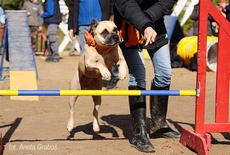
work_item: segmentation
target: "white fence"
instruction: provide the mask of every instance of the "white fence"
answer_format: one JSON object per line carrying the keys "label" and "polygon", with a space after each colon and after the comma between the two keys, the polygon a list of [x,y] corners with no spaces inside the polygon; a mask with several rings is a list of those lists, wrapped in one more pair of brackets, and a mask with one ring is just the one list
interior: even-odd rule
{"label": "white fence", "polygon": [[184,11],[184,13],[182,17],[181,17],[179,21],[181,26],[183,26],[186,21],[187,21],[191,14],[194,8],[194,4],[195,5],[200,1],[198,0],[178,0],[178,2],[177,2],[175,7],[174,8],[173,13],[172,11],[171,16],[179,16],[182,11]]}

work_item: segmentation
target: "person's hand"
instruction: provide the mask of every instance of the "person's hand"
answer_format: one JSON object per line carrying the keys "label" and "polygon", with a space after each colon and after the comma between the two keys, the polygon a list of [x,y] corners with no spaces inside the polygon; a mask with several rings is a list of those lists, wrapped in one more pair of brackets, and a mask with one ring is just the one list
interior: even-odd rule
{"label": "person's hand", "polygon": [[73,29],[70,29],[68,32],[70,39],[73,40]]}
{"label": "person's hand", "polygon": [[146,47],[148,44],[152,44],[154,42],[157,35],[156,31],[151,27],[147,27],[144,31],[145,45]]}
{"label": "person's hand", "polygon": [[39,26],[38,30],[39,34],[42,30],[42,26]]}
{"label": "person's hand", "polygon": [[211,26],[215,26],[214,27],[218,24],[215,22],[210,23],[213,25]]}
{"label": "person's hand", "polygon": [[31,14],[28,10],[27,15],[28,16],[32,15]]}

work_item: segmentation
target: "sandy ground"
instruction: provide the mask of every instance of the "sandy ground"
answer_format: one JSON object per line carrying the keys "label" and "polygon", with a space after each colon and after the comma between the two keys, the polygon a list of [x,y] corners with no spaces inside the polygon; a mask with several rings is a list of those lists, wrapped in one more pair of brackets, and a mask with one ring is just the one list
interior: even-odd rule
{"label": "sandy ground", "polygon": [[[68,97],[39,97],[39,102],[31,101],[18,101],[10,100],[10,97],[0,97],[0,130],[3,136],[4,155],[117,155],[130,154],[141,155],[145,154],[131,147],[130,142],[132,135],[127,96],[103,97],[103,102],[99,112],[100,119],[99,121],[101,128],[100,135],[95,135],[92,130],[92,115],[93,103],[91,97],[81,96],[76,104],[75,123],[75,127],[73,133],[68,133],[66,129],[67,121],[69,116]],[[46,63],[41,56],[36,56],[36,61],[39,75],[38,86],[39,89],[68,89],[69,82],[72,76],[78,60],[78,56],[70,57],[67,51],[60,54],[63,59],[58,63]],[[172,128],[181,132],[183,128],[193,131],[195,110],[195,97],[191,96],[178,97],[174,96],[169,99],[169,108],[167,120]],[[161,155],[195,155],[195,153],[180,143],[178,139],[169,139],[159,138],[150,140],[157,150],[152,154]],[[173,69],[173,73],[171,89],[195,89],[196,77],[196,72],[191,72],[184,68]],[[229,148],[230,144],[230,133],[212,133],[212,144],[209,150],[209,155],[226,155],[230,154]],[[209,122],[214,121],[215,91],[215,72],[207,72],[207,100],[205,119]],[[151,62],[147,58],[147,86],[150,87],[150,81],[153,76]],[[116,89],[127,89],[128,78],[118,83]],[[5,82],[0,84],[0,89],[9,89],[9,78],[5,77]],[[147,119],[149,123],[149,109],[147,109]],[[149,105],[149,97],[147,97],[147,108]],[[4,77],[10,74],[4,71]],[[68,140],[69,136],[73,139]]]}

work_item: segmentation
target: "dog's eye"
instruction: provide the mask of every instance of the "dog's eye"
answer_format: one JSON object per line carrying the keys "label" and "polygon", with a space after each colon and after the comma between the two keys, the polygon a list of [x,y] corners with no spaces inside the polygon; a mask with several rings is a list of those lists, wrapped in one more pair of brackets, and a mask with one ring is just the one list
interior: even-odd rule
{"label": "dog's eye", "polygon": [[107,29],[104,29],[100,34],[101,36],[105,38],[109,33]]}
{"label": "dog's eye", "polygon": [[118,29],[117,27],[114,27],[113,32],[117,33]]}

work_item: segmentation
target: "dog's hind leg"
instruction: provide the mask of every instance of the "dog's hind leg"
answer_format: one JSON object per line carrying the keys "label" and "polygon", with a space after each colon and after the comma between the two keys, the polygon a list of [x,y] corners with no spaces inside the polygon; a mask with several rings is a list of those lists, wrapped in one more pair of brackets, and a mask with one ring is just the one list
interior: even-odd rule
{"label": "dog's hind leg", "polygon": [[99,133],[100,129],[98,119],[98,112],[101,105],[101,96],[92,96],[94,104],[93,115],[93,130],[95,133]]}
{"label": "dog's hind leg", "polygon": [[[74,109],[75,103],[77,100],[78,96],[70,96],[68,101],[70,109],[70,113],[68,122],[67,127],[67,129],[70,133],[73,129],[74,125]],[[79,90],[81,88],[78,74],[78,71],[76,71],[70,83],[70,90]]]}

